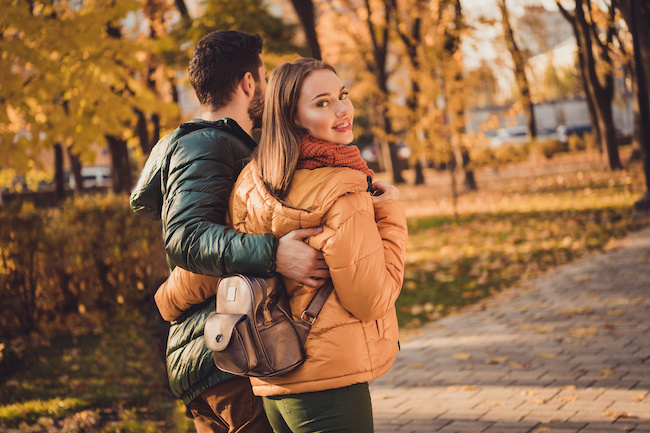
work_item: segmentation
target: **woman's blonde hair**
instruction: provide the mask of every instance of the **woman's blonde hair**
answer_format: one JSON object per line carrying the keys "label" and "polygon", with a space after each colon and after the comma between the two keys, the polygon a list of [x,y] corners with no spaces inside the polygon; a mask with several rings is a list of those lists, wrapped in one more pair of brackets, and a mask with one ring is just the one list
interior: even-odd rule
{"label": "woman's blonde hair", "polygon": [[297,125],[294,121],[301,89],[304,81],[310,73],[320,70],[329,70],[336,73],[335,69],[327,63],[319,60],[307,58],[302,58],[290,63],[284,63],[274,70],[271,74],[267,88],[265,100],[262,131],[259,145],[254,156],[262,178],[270,192],[280,199],[284,199],[292,179],[298,159],[301,139],[310,132]]}

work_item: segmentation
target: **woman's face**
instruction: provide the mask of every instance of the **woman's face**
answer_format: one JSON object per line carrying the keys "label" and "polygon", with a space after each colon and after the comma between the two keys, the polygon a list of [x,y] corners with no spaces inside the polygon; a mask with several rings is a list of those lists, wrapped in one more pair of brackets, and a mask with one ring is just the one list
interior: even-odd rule
{"label": "woman's face", "polygon": [[304,81],[300,92],[295,119],[297,125],[308,130],[313,137],[319,139],[342,145],[346,145],[352,142],[354,137],[352,131],[354,112],[354,108],[348,97],[348,92],[336,74],[328,69],[314,71],[309,74]]}

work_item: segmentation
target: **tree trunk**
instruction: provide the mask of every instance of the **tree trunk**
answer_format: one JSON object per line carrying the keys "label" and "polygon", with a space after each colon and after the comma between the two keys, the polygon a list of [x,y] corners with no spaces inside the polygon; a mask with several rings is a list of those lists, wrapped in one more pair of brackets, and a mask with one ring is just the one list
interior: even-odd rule
{"label": "tree trunk", "polygon": [[136,113],[137,119],[136,129],[139,140],[140,146],[144,156],[150,153],[152,145],[150,141],[146,118],[144,114],[140,109],[134,108],[134,112]]}
{"label": "tree trunk", "polygon": [[74,190],[77,194],[85,190],[83,183],[83,178],[81,172],[82,165],[77,155],[72,153],[68,147],[68,156],[70,161],[71,169],[71,174],[75,180],[74,185]]}
{"label": "tree trunk", "polygon": [[[606,32],[606,40],[603,44],[597,36],[601,31],[592,20],[588,22],[584,7],[590,8],[591,4],[582,0],[575,0],[575,12],[572,14],[562,7],[561,0],[556,0],[559,9],[563,16],[572,24],[581,60],[580,64],[585,84],[586,98],[592,102],[596,121],[594,126],[599,135],[600,145],[607,159],[608,167],[612,170],[617,170],[622,168],[615,135],[612,105],[614,90],[613,63],[611,57],[610,48],[613,44],[614,24],[614,5],[610,6],[608,27],[602,30]],[[600,52],[599,60],[595,58],[594,46],[598,47]],[[597,61],[603,62],[606,66],[600,69]],[[599,74],[598,69],[605,70]]]}
{"label": "tree trunk", "polygon": [[317,36],[313,3],[312,0],[291,0],[293,6],[298,16],[304,31],[307,43],[311,51],[311,55],[313,58],[321,60],[322,58],[321,52]]}
{"label": "tree trunk", "polygon": [[502,17],[502,22],[504,29],[504,35],[508,49],[512,57],[514,68],[515,79],[521,95],[526,121],[529,130],[530,138],[535,139],[537,132],[534,110],[530,88],[525,68],[525,59],[517,44],[514,36],[514,32],[509,19],[509,12],[506,4],[506,0],[499,0],[498,4]]}
{"label": "tree trunk", "polygon": [[391,0],[384,0],[383,4],[384,8],[384,21],[380,24],[371,19],[373,15],[372,7],[369,0],[365,0],[364,4],[367,14],[365,21],[373,47],[371,51],[373,62],[366,62],[367,69],[374,75],[379,93],[379,99],[378,103],[380,115],[379,118],[382,123],[383,128],[382,147],[382,154],[385,159],[386,156],[385,147],[388,146],[392,169],[391,171],[393,183],[404,183],[404,179],[401,173],[401,169],[398,158],[398,151],[397,144],[394,142],[392,125],[387,106],[390,94],[388,87],[388,79],[389,73],[387,69],[387,63],[388,45],[390,40],[389,35],[389,20],[393,11]]}
{"label": "tree trunk", "polygon": [[456,162],[463,169],[465,188],[472,191],[478,189],[474,174],[470,167],[471,160],[468,150],[462,142],[466,132],[465,123],[465,99],[462,62],[459,58],[461,35],[464,24],[460,0],[450,0],[455,10],[453,25],[447,28],[444,33],[445,40],[444,44],[443,65],[445,72],[445,82],[447,111],[452,116],[449,120],[450,124],[451,142]]}
{"label": "tree trunk", "polygon": [[54,164],[55,172],[54,177],[55,193],[55,197],[56,203],[61,202],[65,197],[65,185],[64,172],[63,165],[64,167],[63,154],[63,146],[59,143],[54,143]]}
{"label": "tree trunk", "polygon": [[113,136],[106,136],[112,160],[112,190],[116,193],[130,193],[132,183],[132,179],[127,148],[126,141]]}
{"label": "tree trunk", "polygon": [[633,39],[633,43],[635,66],[635,70],[637,78],[637,100],[640,118],[647,121],[640,121],[639,138],[643,152],[643,162],[646,185],[646,194],[634,205],[637,210],[648,212],[650,210],[650,126],[647,120],[650,119],[650,105],[648,89],[647,72],[643,61],[642,42],[643,38],[646,42],[650,37],[648,34],[650,13],[650,7],[646,4],[642,7],[638,1],[631,0],[630,17],[629,24]]}

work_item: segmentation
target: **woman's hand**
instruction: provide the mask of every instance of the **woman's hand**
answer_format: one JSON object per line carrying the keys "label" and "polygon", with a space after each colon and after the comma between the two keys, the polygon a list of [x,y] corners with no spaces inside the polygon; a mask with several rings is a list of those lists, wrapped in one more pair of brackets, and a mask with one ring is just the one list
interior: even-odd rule
{"label": "woman's hand", "polygon": [[399,192],[398,188],[393,185],[387,183],[382,181],[377,181],[372,183],[373,191],[373,197],[372,195],[373,204],[388,200],[399,200]]}

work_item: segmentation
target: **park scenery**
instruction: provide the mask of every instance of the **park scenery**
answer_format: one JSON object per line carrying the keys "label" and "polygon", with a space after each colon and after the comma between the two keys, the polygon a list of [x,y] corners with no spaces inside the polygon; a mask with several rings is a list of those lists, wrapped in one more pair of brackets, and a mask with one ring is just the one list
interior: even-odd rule
{"label": "park scenery", "polygon": [[[267,71],[299,57],[317,57],[332,63],[348,88],[355,107],[355,145],[378,179],[397,185],[407,214],[409,234],[403,287],[396,305],[403,343],[439,322],[482,306],[514,287],[600,253],[617,251],[623,239],[650,227],[650,103],[647,87],[650,76],[650,4],[641,0],[207,0],[203,1],[99,0],[0,0],[0,355],[0,432],[177,433],[194,431],[193,423],[169,389],[164,358],[168,327],[154,305],[153,294],[169,274],[160,224],[133,214],[128,197],[155,143],[185,120],[200,116],[200,109],[187,80],[187,64],[195,43],[214,29],[231,29],[260,34],[265,41],[264,56]],[[389,432],[392,412],[378,414],[378,430]],[[607,324],[627,321],[623,307]],[[429,359],[409,366],[416,375]],[[383,388],[378,398],[390,398],[392,392]],[[456,361],[469,360],[459,348]],[[648,398],[647,386],[635,402]]]}

